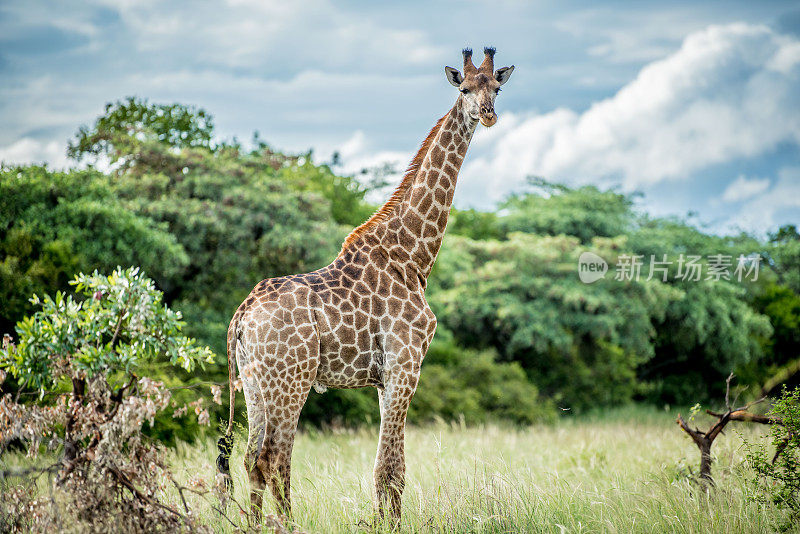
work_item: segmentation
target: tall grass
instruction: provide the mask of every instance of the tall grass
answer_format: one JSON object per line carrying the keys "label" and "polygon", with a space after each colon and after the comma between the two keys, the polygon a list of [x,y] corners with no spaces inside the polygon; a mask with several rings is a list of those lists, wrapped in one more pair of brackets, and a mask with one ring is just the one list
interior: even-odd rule
{"label": "tall grass", "polygon": [[[444,424],[408,429],[406,441],[407,470],[401,531],[490,532],[775,532],[779,512],[754,501],[743,460],[742,438],[759,439],[761,428],[741,425],[718,439],[714,446],[716,490],[706,493],[690,480],[689,473],[699,462],[699,451],[674,423],[674,414],[638,409],[623,409],[603,417],[567,418],[554,425],[521,429],[496,426],[470,428]],[[355,431],[301,433],[297,440],[293,457],[292,486],[294,520],[301,529],[312,532],[356,532],[368,530],[373,518],[372,495],[372,468],[377,440],[375,428]],[[196,446],[181,446],[173,458],[177,473],[185,479],[202,474],[211,479],[216,451],[212,440]],[[236,500],[247,503],[248,483],[241,460],[245,436],[239,436],[232,461]],[[209,505],[200,505],[203,516],[223,530],[227,528]]]}

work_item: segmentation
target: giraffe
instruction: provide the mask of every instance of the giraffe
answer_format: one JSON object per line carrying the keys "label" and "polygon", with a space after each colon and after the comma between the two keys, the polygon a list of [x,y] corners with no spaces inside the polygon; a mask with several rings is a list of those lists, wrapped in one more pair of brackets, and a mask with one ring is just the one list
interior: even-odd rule
{"label": "giraffe", "polygon": [[498,120],[493,106],[497,93],[513,72],[514,66],[494,70],[495,48],[484,48],[484,60],[478,68],[473,64],[471,49],[463,49],[463,74],[453,67],[445,67],[446,78],[460,92],[452,109],[435,124],[417,152],[398,187],[384,205],[346,238],[340,252],[331,264],[313,272],[268,279],[259,282],[234,313],[227,334],[230,399],[230,415],[225,436],[219,440],[218,469],[230,486],[229,459],[232,447],[235,391],[233,383],[237,365],[246,401],[249,434],[244,463],[251,483],[251,507],[258,518],[267,484],[282,514],[291,514],[290,483],[291,457],[299,416],[311,388],[323,393],[326,388],[377,387],[381,420],[374,472],[375,496],[381,517],[387,507],[393,519],[399,522],[405,478],[404,437],[406,414],[419,379],[421,365],[436,328],[436,318],[425,298],[426,283],[442,243],[456,185],[457,176],[478,122],[489,128]]}

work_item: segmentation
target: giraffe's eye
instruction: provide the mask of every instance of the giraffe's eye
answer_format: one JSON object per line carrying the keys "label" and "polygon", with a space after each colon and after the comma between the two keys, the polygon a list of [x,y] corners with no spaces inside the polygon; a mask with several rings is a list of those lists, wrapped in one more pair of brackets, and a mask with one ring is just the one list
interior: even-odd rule
{"label": "giraffe's eye", "polygon": [[465,88],[463,88],[459,91],[463,94],[468,94],[470,92],[469,89]]}
{"label": "giraffe's eye", "polygon": [[499,94],[499,93],[501,90],[501,88],[497,87],[499,88],[495,89],[495,93],[498,94]]}

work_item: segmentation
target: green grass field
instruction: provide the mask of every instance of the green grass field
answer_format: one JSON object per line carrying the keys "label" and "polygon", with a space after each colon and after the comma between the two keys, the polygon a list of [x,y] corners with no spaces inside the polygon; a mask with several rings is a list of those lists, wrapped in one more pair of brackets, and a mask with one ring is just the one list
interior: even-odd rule
{"label": "green grass field", "polygon": [[[707,495],[688,479],[688,466],[697,471],[700,453],[674,422],[675,413],[625,409],[594,418],[565,418],[555,425],[521,429],[493,426],[470,428],[446,424],[409,428],[406,440],[407,480],[403,503],[402,531],[500,532],[775,532],[781,512],[756,503],[747,480],[750,474],[744,465],[743,439],[759,439],[765,429],[754,425],[732,423],[714,445],[716,490]],[[302,433],[294,449],[292,482],[294,519],[300,529],[311,532],[366,532],[373,516],[371,499],[372,469],[377,439],[376,428],[355,431]],[[183,481],[199,474],[210,480],[216,451],[212,440],[202,445],[180,447],[174,459],[176,470]],[[239,436],[232,461],[236,500],[247,503],[247,480],[241,460],[245,436]],[[208,504],[197,504],[206,519],[226,528]]]}

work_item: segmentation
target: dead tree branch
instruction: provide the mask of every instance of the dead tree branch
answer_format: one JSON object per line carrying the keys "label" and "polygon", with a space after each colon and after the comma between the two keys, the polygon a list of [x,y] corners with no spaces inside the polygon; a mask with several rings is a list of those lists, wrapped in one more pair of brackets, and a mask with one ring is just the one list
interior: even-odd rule
{"label": "dead tree branch", "polygon": [[[714,483],[711,473],[711,467],[713,460],[711,453],[711,448],[715,439],[722,433],[726,425],[731,421],[750,422],[765,424],[783,424],[781,419],[769,416],[753,414],[747,411],[753,406],[767,400],[764,396],[745,405],[737,408],[732,408],[730,400],[731,384],[735,374],[731,373],[726,380],[725,412],[715,412],[711,410],[706,410],[707,414],[717,418],[716,422],[705,432],[697,428],[691,428],[679,413],[676,421],[680,428],[690,436],[700,451],[701,455],[700,474],[700,482],[713,487]],[[733,402],[738,401],[738,393]]]}
{"label": "dead tree branch", "polygon": [[[765,424],[783,424],[783,421],[779,418],[770,416],[753,414],[744,410],[735,410],[729,414],[729,421],[750,422]],[[717,418],[721,418],[725,415],[711,410],[706,410],[706,413]]]}
{"label": "dead tree branch", "polygon": [[171,507],[161,503],[154,499],[152,499],[140,491],[121,470],[112,465],[108,469],[111,474],[116,478],[119,483],[130,491],[137,499],[146,504],[155,507],[160,508],[168,512],[181,519],[185,523],[189,524],[192,522],[183,514]]}

